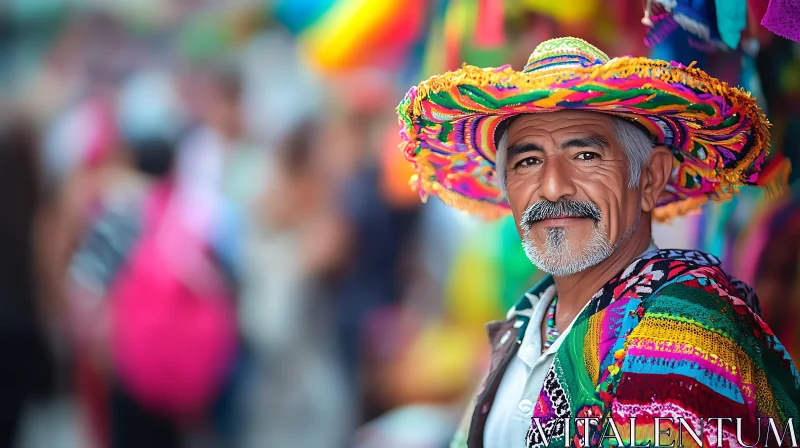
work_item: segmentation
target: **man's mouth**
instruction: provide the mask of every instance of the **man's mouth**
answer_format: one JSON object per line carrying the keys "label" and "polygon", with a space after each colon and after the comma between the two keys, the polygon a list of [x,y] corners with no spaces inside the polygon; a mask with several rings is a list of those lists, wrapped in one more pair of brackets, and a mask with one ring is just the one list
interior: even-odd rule
{"label": "man's mouth", "polygon": [[543,224],[548,227],[558,227],[566,225],[588,219],[593,219],[590,217],[581,215],[571,214],[563,214],[559,215],[556,215],[533,221],[530,225],[539,224]]}
{"label": "man's mouth", "polygon": [[576,224],[586,219],[591,219],[595,225],[599,222],[602,216],[600,209],[594,204],[565,198],[556,202],[552,202],[547,200],[540,200],[526,209],[524,213],[520,225],[528,229],[538,223],[542,223],[546,227],[558,227],[572,224]]}

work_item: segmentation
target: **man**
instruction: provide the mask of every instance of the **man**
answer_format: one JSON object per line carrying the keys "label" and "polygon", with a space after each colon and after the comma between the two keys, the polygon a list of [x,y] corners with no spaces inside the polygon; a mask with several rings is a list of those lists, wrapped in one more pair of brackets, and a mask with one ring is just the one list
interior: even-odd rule
{"label": "man", "polygon": [[510,310],[506,320],[487,325],[493,352],[490,371],[453,446],[484,447],[638,445],[657,442],[663,445],[748,446],[794,442],[799,428],[800,378],[787,352],[758,315],[752,290],[724,273],[714,256],[695,251],[659,250],[651,240],[651,220],[662,220],[694,210],[709,199],[728,199],[738,185],[756,184],[768,143],[768,122],[748,94],[728,86],[693,67],[642,58],[609,59],[602,51],[579,39],[561,37],[538,45],[521,73],[507,67],[485,69],[469,66],[428,80],[411,89],[399,107],[406,155],[418,171],[413,181],[422,194],[435,194],[451,206],[492,217],[511,210],[529,259],[549,275]]}

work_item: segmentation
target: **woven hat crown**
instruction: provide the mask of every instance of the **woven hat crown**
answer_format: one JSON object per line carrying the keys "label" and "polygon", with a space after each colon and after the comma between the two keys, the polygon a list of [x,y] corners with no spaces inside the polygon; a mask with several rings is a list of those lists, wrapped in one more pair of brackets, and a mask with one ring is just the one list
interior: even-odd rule
{"label": "woven hat crown", "polygon": [[563,37],[545,41],[538,45],[531,54],[522,72],[528,73],[554,69],[562,70],[566,67],[585,67],[607,63],[610,58],[602,51],[584,40],[572,37]]}

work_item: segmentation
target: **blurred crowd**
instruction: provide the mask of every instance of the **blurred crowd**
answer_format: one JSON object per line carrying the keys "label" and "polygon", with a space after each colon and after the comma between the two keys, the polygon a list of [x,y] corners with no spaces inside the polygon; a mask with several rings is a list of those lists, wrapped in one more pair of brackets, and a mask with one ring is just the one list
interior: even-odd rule
{"label": "blurred crowd", "polygon": [[523,255],[513,221],[483,222],[458,214],[434,199],[423,205],[408,185],[411,169],[398,149],[396,106],[407,88],[426,76],[461,64],[522,66],[534,45],[558,34],[589,38],[611,54],[650,54],[687,63],[697,59],[704,68],[759,95],[773,121],[775,191],[748,190],[734,203],[707,206],[704,212],[655,230],[661,246],[702,248],[723,257],[735,274],[757,287],[766,319],[797,358],[800,339],[795,323],[800,309],[800,193],[784,162],[800,155],[800,46],[777,36],[751,36],[762,51],[703,52],[680,36],[646,47],[640,1],[618,0],[608,9],[600,1],[385,1],[323,0],[206,2],[197,0],[97,1],[17,0],[0,5],[0,248],[0,346],[8,350],[0,372],[0,447],[444,447],[488,362],[483,323],[498,318],[541,276]]}

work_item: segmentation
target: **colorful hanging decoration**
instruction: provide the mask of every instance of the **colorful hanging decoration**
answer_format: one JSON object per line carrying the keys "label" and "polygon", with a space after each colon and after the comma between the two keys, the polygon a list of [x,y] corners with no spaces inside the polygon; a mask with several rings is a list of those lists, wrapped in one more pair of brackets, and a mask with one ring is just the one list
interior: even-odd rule
{"label": "colorful hanging decoration", "polygon": [[591,23],[598,15],[602,3],[597,0],[522,0],[519,5],[529,11],[534,12],[551,17],[559,22],[568,24]]}
{"label": "colorful hanging decoration", "polygon": [[458,64],[465,62],[473,65],[484,66],[498,66],[503,64],[508,60],[509,54],[507,41],[505,33],[505,5],[503,0],[477,0],[475,7],[470,10],[475,15],[469,22],[469,27],[466,31],[467,37],[463,42],[463,61],[458,61]]}
{"label": "colorful hanging decoration", "polygon": [[750,222],[736,246],[734,275],[739,279],[754,286],[759,296],[762,310],[762,318],[767,322],[794,359],[800,358],[800,326],[796,325],[796,317],[800,311],[800,183],[792,193],[765,203],[751,215]]}
{"label": "colorful hanging decoration", "polygon": [[[688,33],[690,43],[696,48],[708,51],[735,49],[738,44],[738,37],[736,30],[740,31],[745,28],[746,6],[746,0],[725,0],[730,3],[722,9],[726,40],[721,36],[718,26],[718,17],[717,10],[714,0],[647,0],[644,16],[641,22],[649,28],[644,42],[650,47],[662,42],[675,31],[680,28]],[[735,42],[735,46],[728,45]]]}
{"label": "colorful hanging decoration", "polygon": [[404,54],[413,43],[422,30],[425,8],[425,2],[421,0],[384,0],[379,2],[364,0],[339,0],[321,17],[302,33],[300,40],[303,48],[310,59],[320,70],[329,72],[349,70],[363,65],[398,66],[404,61]]}
{"label": "colorful hanging decoration", "polygon": [[796,0],[770,0],[765,14],[761,22],[761,24],[775,34],[796,42],[800,42],[800,1]]}
{"label": "colorful hanging decoration", "polygon": [[338,0],[279,0],[275,5],[273,9],[273,14],[276,20],[283,24],[288,30],[294,34],[299,34],[320,20],[333,6]]}

